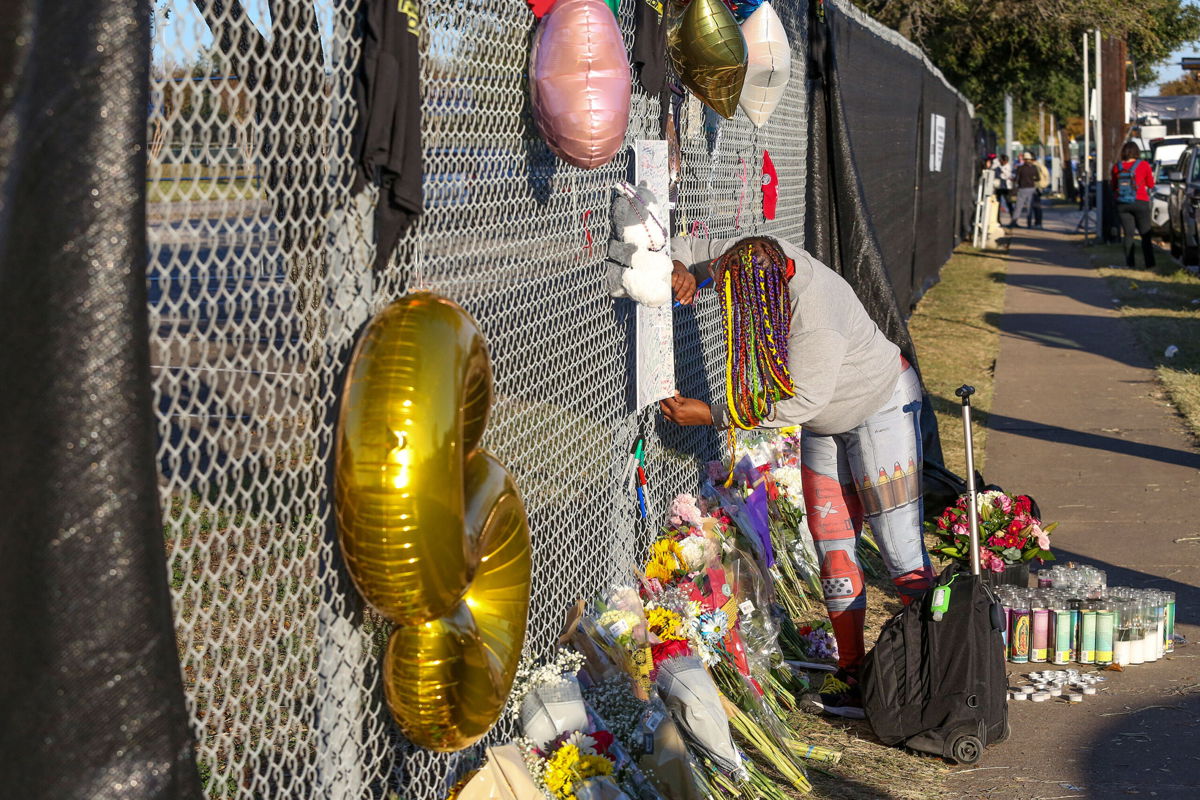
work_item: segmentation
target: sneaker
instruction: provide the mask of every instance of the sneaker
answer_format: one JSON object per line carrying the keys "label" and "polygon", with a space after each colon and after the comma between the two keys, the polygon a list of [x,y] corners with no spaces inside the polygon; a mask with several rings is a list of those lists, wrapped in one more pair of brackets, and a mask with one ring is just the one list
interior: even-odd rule
{"label": "sneaker", "polygon": [[839,669],[837,673],[827,675],[819,691],[806,696],[806,700],[824,713],[851,719],[865,719],[860,688],[854,676],[844,670]]}

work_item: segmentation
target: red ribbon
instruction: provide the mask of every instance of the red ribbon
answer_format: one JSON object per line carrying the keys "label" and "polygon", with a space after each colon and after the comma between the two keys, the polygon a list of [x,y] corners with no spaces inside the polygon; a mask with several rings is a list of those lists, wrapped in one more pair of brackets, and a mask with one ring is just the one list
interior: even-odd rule
{"label": "red ribbon", "polygon": [[584,231],[586,239],[586,243],[583,248],[585,250],[591,255],[593,244],[593,238],[590,232],[590,228],[588,225],[588,220],[594,210],[590,209],[582,213],[582,222],[584,227]]}

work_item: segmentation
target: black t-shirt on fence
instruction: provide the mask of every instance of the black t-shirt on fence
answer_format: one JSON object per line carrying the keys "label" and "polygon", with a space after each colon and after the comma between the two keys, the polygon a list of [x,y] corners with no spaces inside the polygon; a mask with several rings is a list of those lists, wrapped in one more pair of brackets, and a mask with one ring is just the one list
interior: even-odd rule
{"label": "black t-shirt on fence", "polygon": [[419,78],[419,13],[416,0],[368,0],[364,16],[362,61],[355,78],[355,98],[358,114],[353,143],[357,171],[354,188],[359,191],[368,181],[379,181],[380,191],[376,212],[377,268],[386,265],[404,231],[422,209],[421,104]]}

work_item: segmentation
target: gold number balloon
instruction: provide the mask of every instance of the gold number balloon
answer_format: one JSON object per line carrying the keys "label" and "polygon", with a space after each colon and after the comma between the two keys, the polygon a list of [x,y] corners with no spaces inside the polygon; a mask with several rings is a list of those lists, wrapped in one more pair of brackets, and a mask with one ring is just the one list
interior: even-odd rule
{"label": "gold number balloon", "polygon": [[684,85],[702,101],[723,117],[729,119],[735,114],[746,73],[747,63],[747,48],[743,35],[732,13],[720,0],[691,0],[684,8],[675,0],[668,3],[667,49],[672,62]]}
{"label": "gold number balloon", "polygon": [[492,402],[492,374],[485,340],[475,321],[457,304],[432,294],[420,293],[400,298],[371,321],[352,357],[338,422],[335,490],[340,542],[350,574],[365,599],[396,624],[384,660],[384,687],[389,708],[406,736],[420,746],[443,751],[461,750],[485,735],[503,710],[521,653],[528,613],[531,563],[529,530],[523,503],[504,465],[479,446]]}

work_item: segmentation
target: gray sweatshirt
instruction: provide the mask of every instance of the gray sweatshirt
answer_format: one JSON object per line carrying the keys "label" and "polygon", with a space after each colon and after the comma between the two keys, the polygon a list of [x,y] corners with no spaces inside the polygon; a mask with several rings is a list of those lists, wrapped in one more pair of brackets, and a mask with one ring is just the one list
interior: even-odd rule
{"label": "gray sweatshirt", "polygon": [[[817,434],[845,433],[862,423],[889,400],[900,373],[900,353],[873,322],[846,280],[802,250],[782,239],[773,239],[795,265],[795,274],[790,281],[791,321],[788,349],[789,366],[796,394],[776,404],[772,418],[762,422],[761,427],[775,428],[800,425]],[[710,240],[693,237],[672,238],[672,258],[681,262],[700,280],[713,276],[709,264],[741,239]],[[712,410],[715,427],[726,428],[731,423],[725,403],[717,403]]]}

